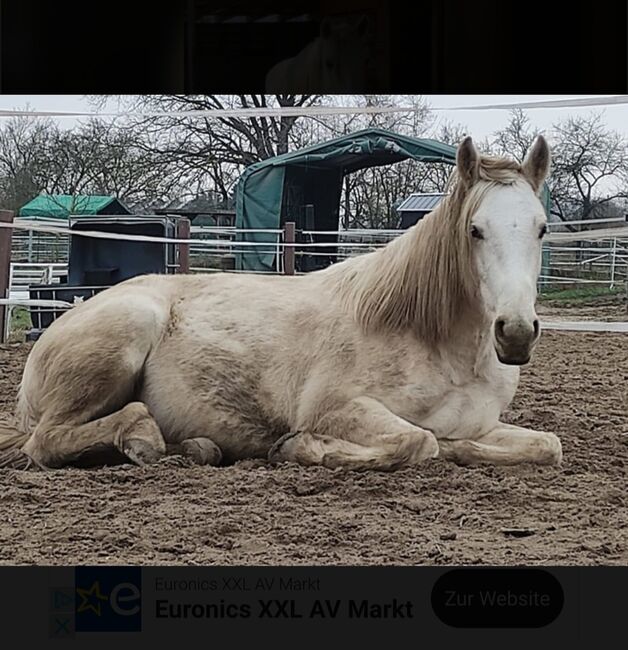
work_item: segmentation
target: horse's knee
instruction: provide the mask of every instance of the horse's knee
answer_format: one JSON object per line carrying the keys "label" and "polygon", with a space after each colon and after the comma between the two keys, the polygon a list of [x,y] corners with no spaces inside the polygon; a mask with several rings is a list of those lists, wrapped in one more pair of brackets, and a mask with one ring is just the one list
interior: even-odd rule
{"label": "horse's knee", "polygon": [[140,447],[147,445],[152,446],[158,455],[163,455],[166,451],[166,444],[160,429],[157,423],[150,413],[146,405],[142,402],[130,402],[117,413],[119,422],[114,439],[114,443],[125,455],[134,447],[136,441],[141,441]]}
{"label": "horse's knee", "polygon": [[435,458],[439,456],[440,450],[436,436],[430,431],[416,431],[407,443],[410,451],[409,458],[411,464],[420,463],[431,458]]}
{"label": "horse's knee", "polygon": [[562,461],[562,446],[560,440],[555,434],[549,433],[542,433],[534,442],[534,453],[537,463],[549,465],[559,465]]}
{"label": "horse's knee", "polygon": [[391,468],[396,468],[416,465],[432,458],[438,457],[440,451],[438,442],[435,436],[429,431],[419,431],[401,434],[388,441],[384,448],[383,460],[387,460]]}

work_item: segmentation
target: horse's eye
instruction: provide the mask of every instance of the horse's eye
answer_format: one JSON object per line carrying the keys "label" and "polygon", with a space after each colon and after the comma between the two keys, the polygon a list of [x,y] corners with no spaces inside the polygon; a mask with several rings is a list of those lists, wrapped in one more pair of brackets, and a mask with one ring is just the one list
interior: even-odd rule
{"label": "horse's eye", "polygon": [[539,234],[539,238],[543,238],[543,237],[547,232],[547,226],[545,225],[543,225],[540,230]]}
{"label": "horse's eye", "polygon": [[481,232],[476,226],[472,226],[471,229],[471,236],[475,238],[480,240],[484,239],[483,235]]}

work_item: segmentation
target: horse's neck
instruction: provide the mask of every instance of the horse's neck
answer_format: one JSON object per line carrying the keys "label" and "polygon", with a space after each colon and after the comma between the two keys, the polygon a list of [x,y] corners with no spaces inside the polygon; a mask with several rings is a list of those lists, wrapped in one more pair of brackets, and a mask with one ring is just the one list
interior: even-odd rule
{"label": "horse's neck", "polygon": [[[431,290],[429,283],[419,278],[413,278],[411,271],[411,256],[420,255],[427,241],[429,246],[430,238],[438,234],[432,232],[436,221],[432,220],[421,224],[421,231],[415,226],[378,251],[350,258],[317,273],[341,299],[344,304],[351,305],[356,296],[351,294],[359,283],[361,295],[369,293],[369,286],[375,286],[383,272],[389,277],[406,278],[405,288],[411,291],[417,291],[421,288]],[[492,351],[491,323],[482,303],[479,299],[475,304],[463,306],[453,327],[450,338],[440,346],[439,354],[452,355],[466,365],[481,367]],[[366,285],[355,281],[359,279],[366,279]],[[411,322],[407,328],[412,329]]]}
{"label": "horse's neck", "polygon": [[450,340],[440,350],[442,354],[453,360],[458,364],[472,369],[474,374],[478,376],[483,375],[487,367],[491,366],[494,355],[491,331],[491,321],[483,311],[464,312],[455,327]]}

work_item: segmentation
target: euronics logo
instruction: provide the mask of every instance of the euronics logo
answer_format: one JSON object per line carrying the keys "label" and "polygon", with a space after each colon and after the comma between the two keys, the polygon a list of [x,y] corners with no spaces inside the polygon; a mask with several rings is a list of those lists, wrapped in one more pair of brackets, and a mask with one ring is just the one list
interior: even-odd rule
{"label": "euronics logo", "polygon": [[75,632],[141,631],[141,569],[137,567],[76,567],[75,572]]}

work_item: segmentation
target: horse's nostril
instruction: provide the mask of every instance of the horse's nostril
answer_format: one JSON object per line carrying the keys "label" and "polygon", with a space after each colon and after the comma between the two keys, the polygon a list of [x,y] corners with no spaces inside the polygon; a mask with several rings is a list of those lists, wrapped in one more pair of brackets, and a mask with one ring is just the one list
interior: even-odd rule
{"label": "horse's nostril", "polygon": [[534,334],[535,337],[538,337],[540,330],[540,324],[538,319],[535,319],[533,322]]}
{"label": "horse's nostril", "polygon": [[498,338],[503,338],[504,334],[505,321],[502,319],[498,319],[495,323],[495,331]]}

